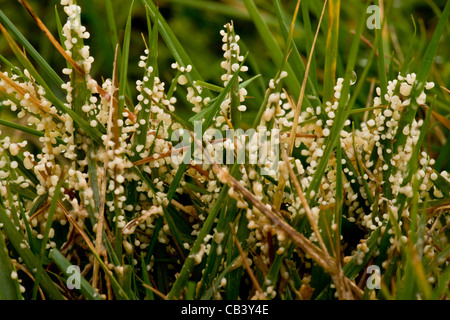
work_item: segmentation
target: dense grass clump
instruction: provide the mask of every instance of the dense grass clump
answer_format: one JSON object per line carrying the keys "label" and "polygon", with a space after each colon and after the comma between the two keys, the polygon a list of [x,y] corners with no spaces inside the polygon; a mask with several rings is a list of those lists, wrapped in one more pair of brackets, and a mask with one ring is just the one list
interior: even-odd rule
{"label": "dense grass clump", "polygon": [[[436,17],[430,27],[421,20],[420,38],[414,20],[396,18],[394,5],[377,1],[379,29],[370,29],[369,20],[347,18],[352,14],[366,17],[370,1],[347,9],[339,0],[299,2],[287,11],[280,0],[267,1],[264,15],[252,0],[242,1],[246,8],[212,1],[187,1],[171,5],[208,10],[225,19],[215,33],[221,50],[217,68],[208,65],[202,78],[202,56],[211,61],[216,48],[203,48],[191,55],[183,40],[173,31],[152,0],[130,3],[122,28],[116,28],[113,1],[104,0],[106,16],[104,29],[110,30],[104,61],[111,59],[109,67],[95,68],[91,30],[84,25],[83,10],[74,0],[62,0],[55,11],[55,28],[51,32],[27,1],[20,1],[65,65],[58,69],[36,50],[31,39],[0,10],[0,28],[9,54],[0,55],[0,121],[3,131],[0,142],[0,299],[448,299],[449,295],[449,233],[450,175],[447,170],[449,120],[448,56],[438,56],[443,66],[441,76],[433,64],[443,37],[448,37],[450,4],[431,6]],[[250,47],[238,34],[248,32],[240,25],[250,25],[261,42]],[[134,37],[134,9],[147,24],[141,39]],[[406,34],[412,39],[406,44],[396,34]],[[236,15],[229,22],[219,14]],[[96,5],[87,3],[91,16]]]}

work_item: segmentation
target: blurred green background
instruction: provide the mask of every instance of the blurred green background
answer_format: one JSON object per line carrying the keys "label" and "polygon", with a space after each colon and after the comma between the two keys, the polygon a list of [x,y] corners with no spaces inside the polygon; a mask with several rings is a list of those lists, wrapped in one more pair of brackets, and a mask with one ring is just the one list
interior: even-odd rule
{"label": "blurred green background", "polygon": [[[220,31],[226,22],[233,20],[237,34],[241,36],[241,50],[250,52],[248,63],[250,68],[246,78],[261,73],[260,78],[249,87],[248,112],[244,113],[243,122],[251,123],[258,109],[268,82],[276,73],[278,66],[274,65],[242,1],[238,0],[157,0],[160,10],[205,81],[221,85],[220,76],[223,72],[219,65],[222,58]],[[389,0],[381,2],[385,8],[390,6],[385,33],[386,60],[391,80],[401,69],[405,58],[410,50],[414,50],[413,60],[407,68],[408,72],[416,72],[446,0],[431,1]],[[92,36],[86,43],[91,47],[91,54],[95,59],[91,75],[100,82],[102,78],[111,78],[115,44],[112,36],[111,21],[107,19],[105,0],[77,0],[82,9],[82,21]],[[65,62],[40,31],[17,0],[0,0],[0,8],[14,23],[57,72],[65,66]],[[365,1],[355,0],[341,1],[340,25],[337,72],[336,77],[343,76],[352,37],[352,31],[360,19],[367,19]],[[450,87],[450,45],[449,36],[450,27],[447,23],[429,80],[437,84],[433,92],[437,97],[437,106],[435,110],[446,117],[450,115],[449,96],[439,86]],[[142,77],[142,70],[136,65],[145,48],[142,35],[148,40],[145,9],[138,0],[133,5],[129,73],[132,94],[134,89],[133,82]],[[30,4],[57,38],[55,14],[55,7],[64,25],[65,16],[58,0],[29,0]],[[325,47],[328,20],[325,14],[315,51],[316,63],[314,75],[319,94],[321,94]],[[272,32],[283,48],[284,44],[272,0],[254,0]],[[131,1],[111,0],[120,44]],[[160,76],[169,85],[175,72],[169,66],[174,60],[160,38],[159,64]],[[300,11],[293,39],[306,62],[308,43],[303,23],[304,15]],[[371,78],[377,78],[377,66],[374,62],[367,78],[357,80],[367,82],[357,101],[356,107],[364,107],[367,103]],[[309,16],[315,33],[323,1],[309,1]],[[356,73],[360,75],[370,52],[370,45],[366,43],[361,44]],[[191,106],[184,103],[184,90],[178,90],[177,112],[188,117],[191,113]],[[14,64],[15,59],[4,38],[0,34],[0,53]],[[297,0],[282,0],[282,4],[286,12],[293,14]],[[369,43],[374,43],[374,30],[364,29],[364,36]],[[442,137],[448,136],[448,131],[442,127],[441,141],[434,147],[438,153],[441,145],[446,142]],[[0,105],[0,116],[4,118],[12,115]],[[418,30],[414,37],[414,27]],[[1,65],[3,71],[8,69]]]}

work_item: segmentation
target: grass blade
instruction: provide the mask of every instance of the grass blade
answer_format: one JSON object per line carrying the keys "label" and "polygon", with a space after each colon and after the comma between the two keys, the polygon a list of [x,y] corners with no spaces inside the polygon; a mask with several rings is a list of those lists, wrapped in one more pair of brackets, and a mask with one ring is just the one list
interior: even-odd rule
{"label": "grass blade", "polygon": [[37,257],[33,254],[27,245],[23,245],[28,243],[27,242],[22,235],[16,228],[2,207],[0,205],[0,221],[3,225],[3,230],[14,248],[16,250],[27,266],[29,270],[36,270],[36,272],[41,274],[40,281],[40,285],[46,294],[49,299],[56,300],[63,300],[64,298],[58,289],[48,275],[44,270],[39,262]]}
{"label": "grass blade", "polygon": [[349,110],[347,109],[347,101],[352,73],[356,63],[356,59],[359,51],[360,37],[365,22],[363,18],[359,23],[356,33],[351,46],[349,57],[347,61],[346,71],[341,96],[339,100],[339,105],[337,115],[330,134],[325,144],[326,146],[324,154],[319,163],[310,185],[306,193],[308,195],[314,190],[318,190],[321,181],[331,154],[337,143],[340,138],[340,134],[339,134],[344,126],[344,123],[348,116]]}
{"label": "grass blade", "polygon": [[6,16],[0,8],[0,21],[13,35],[25,49],[36,62],[42,67],[43,71],[49,78],[53,82],[54,86],[55,84],[59,89],[63,83],[62,79],[58,75],[42,56],[38,52],[30,43],[20,32],[10,20]]}
{"label": "grass blade", "polygon": [[[283,55],[282,51],[280,47],[273,36],[266,23],[261,16],[253,0],[244,0],[244,2],[250,15],[251,16],[256,27],[275,65],[279,66],[283,64]],[[288,87],[295,99],[299,98],[300,90],[300,84],[297,80],[294,72],[288,62],[286,65],[286,70],[288,74],[286,81]]]}
{"label": "grass blade", "polygon": [[[187,65],[191,65],[192,69],[190,73],[186,75],[188,79],[192,77],[190,80],[195,79],[199,80],[203,80],[201,76],[195,67],[191,60],[171,29],[163,17],[158,11],[157,6],[150,0],[141,0],[142,4],[147,6],[150,10],[148,11],[153,22],[157,20],[159,25],[159,29],[160,33],[164,40],[169,50],[173,56],[180,67],[187,67]],[[156,20],[156,15],[158,17]]]}
{"label": "grass blade", "polygon": [[9,251],[6,245],[2,232],[0,232],[0,289],[0,300],[17,300],[21,299],[21,295],[18,289],[18,284],[17,280],[12,279],[12,275],[13,269],[8,253]]}
{"label": "grass blade", "polygon": [[330,0],[328,8],[328,30],[326,46],[325,66],[324,71],[324,86],[323,101],[331,101],[334,90],[335,82],[336,67],[338,46],[339,27],[340,11],[340,0]]}
{"label": "grass blade", "polygon": [[129,52],[130,46],[131,24],[131,16],[134,0],[131,3],[127,19],[122,49],[122,57],[120,65],[120,76],[119,83],[120,83],[118,95],[118,114],[121,115],[123,114],[125,102],[125,92],[127,87],[128,67]]}
{"label": "grass blade", "polygon": [[[414,86],[410,97],[416,97],[421,93],[424,88],[436,54],[438,46],[448,20],[450,13],[450,2],[447,2],[430,41],[424,56],[424,58],[417,76],[417,85]],[[393,147],[393,150],[397,150],[399,146],[404,146],[407,137],[402,133],[404,128],[412,123],[418,108],[418,104],[415,98],[411,99],[411,104],[405,115],[401,118]]]}
{"label": "grass blade", "polygon": [[[175,299],[179,297],[181,292],[184,288],[195,264],[195,254],[197,254],[203,242],[206,235],[210,233],[210,231],[213,227],[214,221],[220,211],[222,205],[225,198],[228,194],[228,187],[225,185],[222,189],[216,201],[203,225],[191,250],[188,257],[187,257],[178,277],[172,287],[168,295],[167,294],[168,299]],[[232,175],[236,174],[238,167],[236,163],[231,170],[230,173]]]}

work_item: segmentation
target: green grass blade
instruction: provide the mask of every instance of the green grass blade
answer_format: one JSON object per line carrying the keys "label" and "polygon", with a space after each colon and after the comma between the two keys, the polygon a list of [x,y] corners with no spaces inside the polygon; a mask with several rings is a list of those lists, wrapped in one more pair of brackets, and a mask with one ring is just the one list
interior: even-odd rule
{"label": "green grass blade", "polygon": [[45,136],[45,133],[43,131],[39,131],[28,127],[17,124],[17,123],[1,119],[0,120],[0,124],[17,130],[39,137],[41,137]]}
{"label": "green grass blade", "polygon": [[334,235],[334,241],[335,251],[339,256],[341,252],[341,237],[342,225],[343,203],[344,196],[343,194],[342,161],[342,148],[337,147],[336,156],[336,203],[334,211],[335,211],[334,218],[334,223],[336,226],[335,234]]}
{"label": "green grass blade", "polygon": [[323,101],[331,101],[333,97],[335,83],[336,73],[336,68],[338,48],[339,25],[340,13],[340,0],[330,0],[328,6],[328,30],[326,46],[325,64],[324,73],[324,78]]}
{"label": "green grass blade", "polygon": [[117,34],[117,28],[114,16],[113,8],[111,0],[105,0],[106,13],[108,22],[109,31],[111,36],[112,48],[114,50],[115,50],[116,44],[120,43],[119,42]]}
{"label": "green grass blade", "polygon": [[411,95],[411,104],[399,123],[399,125],[393,148],[394,151],[398,150],[398,147],[404,145],[406,141],[406,137],[402,132],[405,126],[410,125],[414,118],[418,108],[418,104],[415,98],[421,93],[424,88],[434,60],[440,40],[448,20],[450,13],[450,2],[447,2],[430,41],[424,56],[424,58],[416,79],[418,84],[413,87]]}
{"label": "green grass blade", "polygon": [[12,279],[13,268],[11,263],[11,259],[8,254],[9,251],[6,245],[2,232],[0,232],[0,294],[0,300],[18,300],[22,298],[19,289],[18,291],[18,284],[17,280]]}
{"label": "green grass blade", "polygon": [[436,173],[437,177],[437,178],[434,182],[435,186],[442,192],[445,197],[449,198],[450,196],[450,182],[442,176],[439,172],[435,171],[433,172]]}
{"label": "green grass blade", "polygon": [[[381,97],[382,105],[387,103],[385,96],[387,92],[387,79],[385,63],[384,44],[382,33],[386,19],[384,18],[381,24],[381,29],[374,28],[376,35],[377,40],[378,58],[378,73],[380,85]],[[379,0],[375,1],[379,7]]]}
{"label": "green grass blade", "polygon": [[[279,23],[286,45],[283,55],[283,61],[286,61],[287,57],[289,56],[288,68],[291,68],[299,83],[302,83],[304,74],[306,70],[306,68],[296,44],[293,38],[293,32],[295,29],[290,30],[289,25],[291,22],[286,19],[283,9],[279,0],[273,0]],[[316,89],[318,86],[313,83],[312,79],[315,78],[315,83],[317,83],[316,74],[316,61],[314,53],[311,59],[310,71],[308,75],[306,86],[307,95],[315,97],[315,98],[320,105],[320,99]],[[309,58],[311,52],[314,35],[314,32],[311,31],[311,34],[306,34],[306,38],[311,40],[307,45],[307,53]],[[284,64],[281,64],[280,70],[284,69]],[[308,1],[301,1],[301,5],[302,5]],[[310,106],[310,101],[308,100],[306,105]],[[319,117],[321,118],[325,115],[321,113]],[[308,14],[302,13],[305,15],[309,18]],[[300,10],[304,10],[303,5]]]}
{"label": "green grass blade", "polygon": [[[196,81],[195,84],[196,85],[200,86],[214,92],[221,93],[224,89],[223,87],[209,83],[202,81]],[[255,80],[261,77],[261,76],[262,75],[258,74],[245,81],[239,84],[239,88],[245,88]]]}
{"label": "green grass blade", "polygon": [[62,79],[58,75],[47,62],[30,43],[7,17],[0,8],[0,21],[13,35],[37,63],[41,67],[43,71],[49,78],[53,82],[54,86],[55,84],[59,89],[63,83]]}
{"label": "green grass blade", "polygon": [[[238,213],[236,205],[236,201],[234,199],[227,202],[227,206],[224,206],[219,216],[217,224],[215,229],[217,234],[223,234],[223,238],[221,239],[219,244],[215,241],[212,242],[210,252],[208,256],[201,284],[200,289],[197,294],[198,296],[202,296],[206,289],[206,288],[210,287],[211,283],[218,272],[221,265],[222,258],[225,254],[225,247],[227,242],[230,235],[229,227],[229,223],[233,223]],[[229,252],[226,258],[229,262],[229,257],[233,254]]]}
{"label": "green grass blade", "polygon": [[[12,49],[16,55],[18,59],[22,64],[45,90],[45,96],[61,113],[65,113],[69,115],[73,120],[75,124],[84,129],[89,136],[97,142],[102,143],[101,136],[106,130],[101,126],[94,128],[91,127],[88,122],[73,109],[68,107],[64,104],[58,99],[53,91],[47,84],[41,76],[24,54],[17,48],[16,44],[11,42],[10,44]],[[1,15],[1,9],[0,11],[0,17]]]}
{"label": "green grass blade", "polygon": [[[343,268],[344,274],[350,279],[354,279],[365,266],[378,249],[378,240],[381,234],[381,227],[377,227],[372,233],[366,243],[369,250],[363,256],[362,263],[358,263],[358,253],[356,253],[353,259],[347,264]],[[360,249],[359,252],[363,249]]]}
{"label": "green grass blade", "polygon": [[2,55],[0,53],[0,57],[1,61],[10,68],[12,73],[14,73],[18,75],[23,79],[29,80],[30,79],[26,76],[24,74],[19,68],[9,61]]}
{"label": "green grass blade", "polygon": [[[170,299],[175,299],[179,297],[181,292],[184,288],[192,271],[195,264],[194,258],[196,253],[200,250],[201,244],[203,243],[205,235],[209,234],[213,226],[215,219],[220,211],[222,205],[224,200],[228,194],[228,186],[224,185],[213,207],[209,213],[207,218],[204,223],[193,245],[189,255],[186,259],[180,272],[180,273],[167,296]],[[236,174],[238,167],[236,163],[230,172],[233,177]]]}
{"label": "green grass blade", "polygon": [[[68,273],[68,268],[73,265],[61,254],[61,252],[56,249],[52,249],[49,255],[50,259],[54,262],[63,273],[66,278],[72,277],[72,273]],[[89,283],[84,277],[80,275],[80,291],[83,295],[83,297],[89,300],[102,300],[98,293]]]}

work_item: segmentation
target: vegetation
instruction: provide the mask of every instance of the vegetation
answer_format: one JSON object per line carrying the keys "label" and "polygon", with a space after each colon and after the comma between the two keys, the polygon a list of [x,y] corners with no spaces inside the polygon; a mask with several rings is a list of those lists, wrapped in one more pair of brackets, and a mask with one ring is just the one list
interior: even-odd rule
{"label": "vegetation", "polygon": [[25,10],[12,14],[21,5],[10,2],[0,8],[0,128],[0,299],[283,299],[449,299],[450,175],[448,171],[450,114],[448,46],[450,2],[347,1],[210,1],[188,0],[154,1],[89,1],[61,0],[56,7],[18,0]]}

